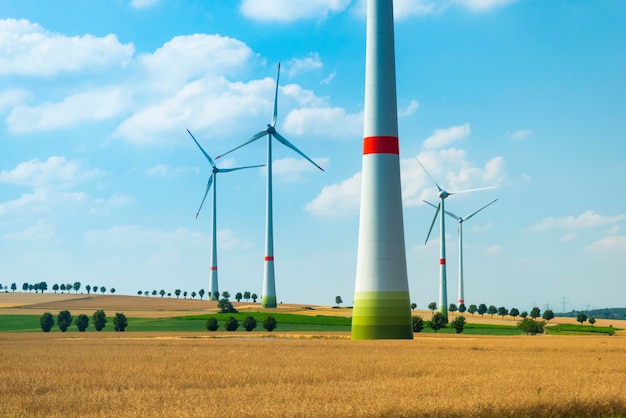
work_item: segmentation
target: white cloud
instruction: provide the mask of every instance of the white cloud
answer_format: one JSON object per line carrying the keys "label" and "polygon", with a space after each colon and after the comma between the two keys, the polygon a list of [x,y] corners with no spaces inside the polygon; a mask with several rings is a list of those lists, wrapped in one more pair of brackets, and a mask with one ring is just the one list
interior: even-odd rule
{"label": "white cloud", "polygon": [[4,240],[17,241],[47,241],[54,237],[55,231],[55,227],[53,224],[49,223],[38,222],[37,224],[29,227],[25,230],[17,232],[8,233],[4,235]]}
{"label": "white cloud", "polygon": [[136,9],[146,9],[155,6],[159,3],[160,0],[131,0],[131,6]]}
{"label": "white cloud", "polygon": [[571,216],[560,218],[556,218],[552,217],[544,219],[532,226],[530,230],[537,231],[545,231],[553,228],[568,229],[574,229],[594,227],[603,225],[616,223],[626,219],[626,214],[614,216],[603,216],[593,211],[588,211],[578,216]]}
{"label": "white cloud", "polygon": [[484,252],[485,255],[490,256],[495,256],[501,253],[502,251],[502,247],[500,246],[494,246],[487,248]]}
{"label": "white cloud", "polygon": [[93,201],[93,206],[89,209],[88,213],[92,215],[108,215],[112,210],[124,207],[129,206],[135,203],[135,199],[129,196],[122,194],[114,194],[114,195],[107,199],[103,199],[99,198]]}
{"label": "white cloud", "polygon": [[321,216],[343,216],[349,213],[358,212],[360,203],[361,181],[361,173],[359,172],[350,178],[341,182],[324,187],[318,196],[312,201],[306,204],[305,209],[310,213]]}
{"label": "white cloud", "polygon": [[572,233],[568,233],[562,236],[560,239],[563,242],[569,242],[573,241],[577,239],[578,235],[576,232],[570,232]]}
{"label": "white cloud", "polygon": [[512,139],[517,140],[521,140],[526,138],[532,134],[532,131],[527,129],[523,129],[514,132],[510,135]]}
{"label": "white cloud", "polygon": [[129,100],[128,95],[119,88],[105,88],[79,93],[68,97],[58,103],[45,103],[32,107],[21,105],[14,108],[10,113],[6,121],[11,131],[15,133],[20,133],[64,129],[72,127],[83,122],[92,122],[105,120],[119,115],[125,108]]}
{"label": "white cloud", "polygon": [[246,249],[251,247],[251,243],[247,241],[234,231],[230,229],[222,229],[218,230],[217,237],[218,241],[219,249],[226,250],[236,249],[237,250]]}
{"label": "white cloud", "polygon": [[497,8],[506,6],[515,2],[517,0],[452,0],[452,4],[457,4],[462,6],[475,12],[485,12]]}
{"label": "white cloud", "polygon": [[596,241],[587,247],[586,246],[586,250],[592,252],[600,252],[600,253],[617,251],[622,252],[626,252],[626,236],[609,236]]}
{"label": "white cloud", "polygon": [[114,67],[123,67],[129,62],[134,53],[134,46],[130,44],[121,44],[115,35],[108,35],[104,37],[96,37],[89,35],[71,37],[46,31],[40,26],[25,19],[5,19],[0,21],[0,75],[49,76],[66,72],[76,72],[88,69],[102,70]]}
{"label": "white cloud", "polygon": [[419,102],[415,100],[411,100],[411,101],[407,107],[400,109],[398,109],[398,116],[401,117],[406,117],[412,115],[419,107]]}
{"label": "white cloud", "polygon": [[430,149],[443,148],[454,142],[464,139],[470,135],[471,131],[469,123],[464,123],[466,124],[451,127],[444,129],[438,129],[422,143],[423,148]]}
{"label": "white cloud", "polygon": [[330,84],[336,76],[336,71],[334,71],[321,81],[320,84]]}
{"label": "white cloud", "polygon": [[[181,167],[173,168],[166,164],[158,164],[145,170],[146,175],[150,177],[169,177],[167,178],[178,177],[193,174],[197,175],[200,171],[200,167]],[[224,166],[224,163],[221,165]]]}
{"label": "white cloud", "polygon": [[0,182],[9,184],[30,186],[36,189],[41,188],[51,188],[62,189],[70,187],[77,183],[81,182],[93,177],[97,177],[102,175],[101,171],[96,169],[88,170],[83,169],[81,161],[75,160],[67,160],[61,156],[52,156],[42,163],[39,159],[35,159],[21,163],[12,170],[0,172]]}
{"label": "white cloud", "polygon": [[310,53],[304,58],[297,58],[290,60],[287,64],[287,77],[292,78],[304,73],[323,68],[323,64],[318,53]]}
{"label": "white cloud", "polygon": [[309,0],[242,0],[240,7],[240,12],[249,19],[263,21],[293,22],[294,21],[308,19],[325,19],[328,15],[341,12],[347,8],[350,4],[352,0],[317,0],[313,1]]}
{"label": "white cloud", "polygon": [[0,112],[4,112],[4,111],[17,105],[23,102],[28,99],[31,95],[28,91],[17,89],[9,89],[4,91],[0,92]]}
{"label": "white cloud", "polygon": [[286,134],[293,135],[303,135],[327,138],[331,140],[338,139],[353,139],[362,137],[363,123],[363,113],[350,114],[346,113],[345,109],[337,107],[333,108],[329,107],[311,107],[291,110],[284,120],[283,126]]}

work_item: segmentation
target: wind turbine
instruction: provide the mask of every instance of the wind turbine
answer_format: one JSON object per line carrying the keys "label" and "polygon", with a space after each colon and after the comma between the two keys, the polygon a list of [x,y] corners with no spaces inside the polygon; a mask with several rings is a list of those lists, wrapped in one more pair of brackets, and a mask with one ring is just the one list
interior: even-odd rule
{"label": "wind turbine", "polygon": [[[444,213],[452,217],[458,221],[459,249],[459,278],[458,301],[459,306],[464,303],[464,292],[463,269],[463,223],[470,219],[479,212],[497,201],[499,199],[496,199],[485,205],[479,209],[463,217],[459,217],[453,213],[446,210]],[[436,209],[438,207],[425,200],[423,201]]]}
{"label": "wind turbine", "polygon": [[217,174],[251,168],[261,167],[264,165],[259,165],[231,168],[217,168],[214,162],[201,146],[191,132],[187,128],[187,131],[200,150],[212,166],[212,172],[207,184],[206,190],[199,208],[196,215],[197,218],[202,208],[212,184],[214,184],[213,189],[212,232],[212,254],[210,270],[210,277],[209,296],[210,300],[218,300],[218,294],[219,290],[218,283],[217,260],[217,244],[216,211],[216,200]]}
{"label": "wind turbine", "polygon": [[296,152],[322,171],[325,171],[322,168],[276,131],[275,127],[277,119],[278,89],[279,85],[280,65],[279,62],[277,72],[275,92],[273,112],[271,123],[263,130],[255,134],[244,143],[216,157],[218,159],[254,141],[267,135],[267,168],[266,215],[266,238],[265,247],[264,270],[263,291],[261,304],[262,308],[273,308],[277,307],[275,284],[274,262],[273,239],[273,221],[272,188],[272,138],[274,138],[282,144]]}
{"label": "wind turbine", "polygon": [[[445,238],[445,222],[443,214],[440,220],[440,278],[439,301],[439,312],[448,320],[447,290],[446,267]],[[437,188],[439,192],[438,194],[440,201],[438,205],[425,242],[426,244],[431,233],[436,220],[440,211],[445,212],[445,199],[453,194],[464,193],[488,189],[492,189],[493,187],[470,189],[461,191],[449,192],[443,189],[433,178],[420,161],[416,157],[416,160]]]}

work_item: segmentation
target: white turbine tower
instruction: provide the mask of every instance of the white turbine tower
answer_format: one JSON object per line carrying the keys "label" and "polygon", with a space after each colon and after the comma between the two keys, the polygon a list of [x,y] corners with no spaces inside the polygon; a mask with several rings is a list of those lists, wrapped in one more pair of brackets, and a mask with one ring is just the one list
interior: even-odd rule
{"label": "white turbine tower", "polygon": [[263,165],[248,166],[235,168],[225,168],[223,169],[217,168],[214,162],[201,146],[190,131],[187,128],[187,131],[200,150],[212,166],[212,172],[207,184],[206,190],[199,208],[196,215],[197,218],[204,203],[210,189],[213,183],[213,197],[212,220],[212,255],[210,268],[209,295],[209,300],[218,300],[218,295],[219,289],[218,282],[217,259],[217,241],[216,200],[217,178],[218,173],[230,172],[250,168],[262,167]]}
{"label": "white turbine tower", "polygon": [[[444,216],[441,216],[440,223],[440,268],[439,311],[447,320],[448,316],[447,291],[446,266],[445,237],[445,221]],[[453,194],[464,193],[488,189],[492,189],[494,187],[479,188],[460,191],[450,192],[443,189],[439,185],[428,172],[421,162],[416,157],[416,160],[437,188],[439,193],[438,194],[440,200],[438,205],[425,242],[426,244],[431,233],[436,220],[440,211],[445,212],[445,199]]]}
{"label": "white turbine tower", "polygon": [[276,131],[275,127],[277,119],[277,105],[280,68],[279,62],[276,82],[273,113],[271,123],[262,131],[257,133],[244,143],[215,158],[218,159],[254,141],[267,135],[267,184],[266,207],[266,236],[264,266],[264,274],[262,300],[261,303],[262,308],[273,308],[277,307],[275,283],[273,239],[273,223],[272,190],[272,138],[274,138],[287,147],[291,149],[300,155],[322,171],[325,171],[317,164]]}
{"label": "white turbine tower", "polygon": [[[459,306],[464,303],[464,288],[463,265],[463,223],[470,219],[479,212],[497,201],[499,199],[496,199],[491,202],[485,205],[479,209],[463,217],[459,217],[453,213],[446,210],[445,214],[452,217],[458,221],[459,249],[459,278],[458,301]],[[433,204],[424,200],[424,202],[435,208],[438,208]]]}

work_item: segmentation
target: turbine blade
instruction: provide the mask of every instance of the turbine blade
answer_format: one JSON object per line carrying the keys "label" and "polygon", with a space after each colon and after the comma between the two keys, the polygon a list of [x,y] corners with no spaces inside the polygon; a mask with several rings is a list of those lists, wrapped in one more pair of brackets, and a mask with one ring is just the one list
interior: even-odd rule
{"label": "turbine blade", "polygon": [[441,207],[441,204],[439,204],[436,209],[435,215],[432,222],[427,236],[425,242],[425,246],[428,241],[428,240],[433,228],[438,215]]}
{"label": "turbine blade", "polygon": [[322,168],[302,152],[292,144],[285,138],[277,132],[274,132],[273,134],[279,142],[291,149],[303,157],[322,171],[324,171],[324,169]]}
{"label": "turbine blade", "polygon": [[497,201],[499,199],[496,199],[491,202],[485,205],[484,206],[468,215],[461,219],[464,221],[468,220],[478,213],[484,209]]}
{"label": "turbine blade", "polygon": [[[462,219],[461,218],[454,214],[446,210],[446,211],[443,212],[452,217],[456,220]],[[424,202],[433,207],[434,208],[438,208],[435,205],[425,200],[422,201]]]}
{"label": "turbine blade", "polygon": [[188,128],[187,131],[201,151],[213,167],[215,167],[215,163],[198,142],[191,132],[190,132]]}
{"label": "turbine blade", "polygon": [[254,141],[268,134],[268,130],[264,130],[260,132],[259,132],[251,137],[251,138],[242,144],[218,156],[214,159],[218,159]]}
{"label": "turbine blade", "polygon": [[277,76],[276,79],[275,96],[273,112],[271,127],[275,127],[277,118],[277,103],[278,91],[279,83],[280,67],[280,63],[279,61],[278,66]]}
{"label": "turbine blade", "polygon": [[427,175],[436,186],[439,192],[443,191],[443,190],[439,185],[433,178],[430,174],[422,164],[417,157],[415,157],[417,161]]}
{"label": "turbine blade", "polygon": [[497,188],[494,186],[490,186],[492,187],[485,187],[481,188],[469,189],[465,190],[448,192],[449,195],[472,192],[486,190],[493,189]]}
{"label": "turbine blade", "polygon": [[213,180],[214,174],[212,173],[208,181],[207,185],[206,190],[199,208],[196,215],[196,218],[198,218],[198,216],[202,208],[207,196],[212,184]]}
{"label": "turbine blade", "polygon": [[240,167],[234,168],[218,169],[218,172],[230,172],[245,169],[261,167],[263,167],[267,164],[263,164],[261,165],[257,165]]}

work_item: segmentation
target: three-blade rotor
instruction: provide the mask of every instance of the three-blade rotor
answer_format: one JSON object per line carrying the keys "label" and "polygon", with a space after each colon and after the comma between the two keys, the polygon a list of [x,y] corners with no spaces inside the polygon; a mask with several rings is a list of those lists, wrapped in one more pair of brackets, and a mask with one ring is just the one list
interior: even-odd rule
{"label": "three-blade rotor", "polygon": [[277,121],[278,107],[278,95],[280,71],[280,62],[278,65],[278,70],[276,80],[274,102],[271,124],[268,124],[266,129],[257,133],[240,145],[216,157],[218,159],[267,135],[270,142],[272,137],[276,138],[280,143],[294,151],[322,171],[325,170],[321,167],[290,142],[286,138],[276,131],[275,126]]}
{"label": "three-blade rotor", "polygon": [[235,171],[245,169],[261,167],[265,166],[265,164],[232,168],[223,168],[221,169],[216,166],[214,162],[208,154],[199,143],[188,128],[187,131],[200,150],[212,166],[212,171],[211,175],[208,180],[205,192],[202,201],[198,210],[196,214],[196,218],[197,218],[203,206],[214,180],[214,178],[218,173],[222,173]]}

